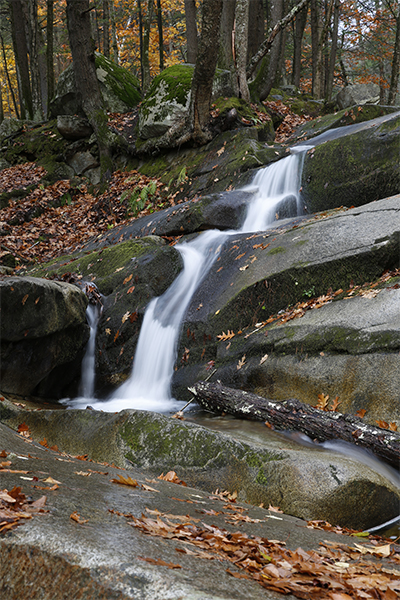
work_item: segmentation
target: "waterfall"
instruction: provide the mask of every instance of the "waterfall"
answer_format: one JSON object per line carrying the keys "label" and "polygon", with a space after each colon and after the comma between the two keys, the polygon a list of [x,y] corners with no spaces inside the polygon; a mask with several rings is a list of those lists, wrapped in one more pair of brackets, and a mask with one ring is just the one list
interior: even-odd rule
{"label": "waterfall", "polygon": [[[170,387],[176,358],[180,329],[186,310],[194,293],[216,259],[226,239],[238,231],[223,232],[211,230],[201,234],[192,241],[175,246],[183,258],[184,267],[179,276],[163,295],[152,300],[147,307],[140,333],[131,375],[128,380],[117,389],[107,401],[90,401],[92,408],[110,411],[116,411],[128,408],[165,412],[179,408],[179,403],[171,397]],[[245,233],[265,230],[274,223],[276,210],[279,204],[287,198],[295,198],[299,214],[302,212],[299,192],[303,162],[307,146],[293,148],[293,153],[259,171],[250,186],[245,189],[254,191],[254,197],[249,206],[245,220],[239,232]],[[85,392],[84,397],[74,400],[70,405],[83,408],[87,405],[84,399],[90,397]]]}
{"label": "waterfall", "polygon": [[84,398],[92,398],[94,394],[95,374],[95,347],[97,327],[101,312],[102,305],[89,303],[86,310],[86,318],[90,328],[90,333],[89,340],[87,344],[84,357],[82,362],[81,381],[79,391],[80,396]]}

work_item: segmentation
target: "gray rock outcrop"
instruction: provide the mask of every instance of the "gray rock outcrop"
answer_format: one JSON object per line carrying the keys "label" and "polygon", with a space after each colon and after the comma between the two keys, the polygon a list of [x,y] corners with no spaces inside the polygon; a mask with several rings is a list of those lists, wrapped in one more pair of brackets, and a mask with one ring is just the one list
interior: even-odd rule
{"label": "gray rock outcrop", "polygon": [[1,302],[1,388],[4,392],[22,395],[29,394],[46,395],[50,388],[55,391],[67,386],[80,371],[80,362],[85,344],[88,339],[88,329],[85,312],[87,304],[87,299],[84,293],[76,286],[61,282],[54,282],[43,279],[31,277],[3,276],[0,280]]}
{"label": "gray rock outcrop", "polygon": [[380,96],[380,89],[378,84],[371,83],[367,84],[358,84],[346,86],[339,91],[336,97],[336,101],[340,109],[344,109],[356,105],[362,105],[368,103],[373,103],[378,104]]}

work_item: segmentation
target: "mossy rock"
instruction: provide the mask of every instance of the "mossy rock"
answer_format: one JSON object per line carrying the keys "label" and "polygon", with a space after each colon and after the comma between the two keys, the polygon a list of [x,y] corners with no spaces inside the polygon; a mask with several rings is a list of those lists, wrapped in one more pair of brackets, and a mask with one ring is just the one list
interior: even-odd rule
{"label": "mossy rock", "polygon": [[292,141],[303,139],[302,140],[311,139],[316,136],[321,134],[331,129],[368,121],[389,114],[396,112],[398,109],[394,107],[375,105],[366,105],[362,106],[355,106],[348,109],[344,109],[327,115],[319,116],[315,119],[306,123],[297,129]]}
{"label": "mossy rock", "polygon": [[145,308],[151,299],[162,294],[172,283],[182,269],[182,260],[179,253],[174,248],[167,246],[161,238],[151,236],[138,240],[130,240],[111,246],[103,247],[89,253],[83,252],[68,256],[64,256],[31,271],[36,275],[49,277],[53,275],[61,276],[65,273],[76,273],[82,280],[95,283],[103,297],[104,308],[98,328],[96,354],[97,387],[99,391],[113,387],[122,382],[130,372]]}
{"label": "mossy rock", "polygon": [[[138,79],[126,69],[118,65],[109,59],[97,52],[95,56],[96,73],[100,84],[100,90],[106,107],[109,112],[121,112],[123,113],[131,111],[141,101],[140,85]],[[69,65],[61,74],[58,80],[55,98],[50,102],[50,111],[53,118],[59,115],[72,114],[84,115],[80,100],[76,91],[75,74],[74,76],[73,65]]]}
{"label": "mossy rock", "polygon": [[400,146],[400,116],[396,114],[381,123],[375,121],[374,126],[367,126],[354,134],[327,141],[317,146],[313,151],[309,151],[305,160],[302,177],[303,198],[310,212],[316,212],[343,206],[360,206],[370,202],[397,194],[400,190],[399,150]]}
{"label": "mossy rock", "polygon": [[[185,117],[190,103],[190,95],[194,66],[187,64],[178,64],[167,68],[154,78],[145,99],[140,107],[139,126],[139,137],[144,140],[162,135],[179,120]],[[213,98],[223,95],[230,95],[231,90],[229,85],[230,77],[230,72],[217,69],[213,84]]]}

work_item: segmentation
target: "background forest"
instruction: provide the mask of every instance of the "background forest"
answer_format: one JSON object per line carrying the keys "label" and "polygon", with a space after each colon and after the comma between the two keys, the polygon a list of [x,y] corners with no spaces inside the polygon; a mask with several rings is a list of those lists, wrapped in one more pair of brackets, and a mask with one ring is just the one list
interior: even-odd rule
{"label": "background forest", "polygon": [[[246,100],[248,92],[240,74],[245,72],[252,99],[264,100],[272,88],[290,84],[327,102],[332,100],[334,92],[345,85],[372,82],[380,85],[380,104],[394,104],[398,85],[400,46],[400,4],[397,0],[238,0],[224,0],[222,8],[218,67],[229,69],[236,74],[239,95]],[[47,118],[49,101],[53,96],[56,83],[60,74],[72,61],[66,22],[66,2],[62,0],[0,0],[0,121],[8,117],[28,118],[40,121]],[[197,43],[201,26],[201,8],[208,0],[94,0],[90,5],[90,19],[93,39],[98,50],[137,76],[145,93],[152,79],[164,68],[173,64],[196,61]]]}

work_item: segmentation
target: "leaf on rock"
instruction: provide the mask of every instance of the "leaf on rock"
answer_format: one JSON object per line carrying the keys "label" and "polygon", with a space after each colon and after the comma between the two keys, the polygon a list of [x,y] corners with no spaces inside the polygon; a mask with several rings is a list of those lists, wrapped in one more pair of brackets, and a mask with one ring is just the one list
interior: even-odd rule
{"label": "leaf on rock", "polygon": [[227,333],[223,332],[222,333],[222,334],[217,335],[217,339],[220,341],[226,341],[232,339],[235,335],[236,334],[232,331],[228,330]]}
{"label": "leaf on rock", "polygon": [[88,522],[88,519],[85,519],[79,515],[75,510],[70,516],[71,519],[79,524],[83,524]]}
{"label": "leaf on rock", "polygon": [[237,366],[237,370],[239,370],[245,365],[246,359],[246,355],[243,355],[241,359],[238,362]]}
{"label": "leaf on rock", "polygon": [[137,558],[140,560],[145,561],[152,564],[160,566],[165,566],[171,569],[175,569],[182,568],[180,564],[169,563],[161,559],[156,559],[148,557],[144,557],[138,556]]}
{"label": "leaf on rock", "polygon": [[162,473],[158,478],[158,479],[168,481],[177,484],[185,486],[187,486],[187,484],[183,481],[178,478],[176,472],[174,471],[170,471],[165,475]]}
{"label": "leaf on rock", "polygon": [[118,478],[114,478],[110,481],[113,483],[134,487],[138,487],[138,482],[129,476],[126,477],[118,474]]}

